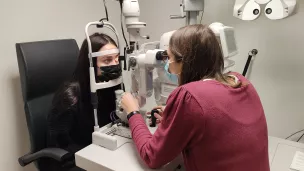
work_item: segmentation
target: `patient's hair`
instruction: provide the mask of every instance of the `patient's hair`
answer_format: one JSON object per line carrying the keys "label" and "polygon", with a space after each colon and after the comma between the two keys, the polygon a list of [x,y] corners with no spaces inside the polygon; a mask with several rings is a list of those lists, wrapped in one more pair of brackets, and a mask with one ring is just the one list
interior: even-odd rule
{"label": "patient's hair", "polygon": [[[85,39],[82,44],[79,54],[76,68],[70,80],[68,80],[60,87],[55,96],[53,100],[53,104],[63,110],[69,108],[74,105],[80,100],[87,106],[91,106],[90,86],[89,65],[89,60],[88,55],[89,53],[87,40]],[[90,36],[91,43],[92,47],[92,52],[97,52],[105,45],[109,43],[113,44],[113,45],[117,46],[114,40],[109,36],[105,34],[101,33],[95,33]],[[96,63],[97,59],[93,57],[93,64],[95,67],[95,76],[97,76],[96,68]]]}
{"label": "patient's hair", "polygon": [[242,83],[232,83],[231,79],[228,75],[223,73],[224,67],[224,60],[221,48],[219,43],[215,35],[211,29],[207,26],[199,24],[195,24],[197,25],[192,25],[183,27],[176,31],[171,37],[169,46],[170,50],[174,57],[176,62],[178,63],[182,62],[182,69],[179,81],[179,84],[182,85],[195,81],[197,81],[208,78],[213,78],[219,81],[232,87],[240,87]]}
{"label": "patient's hair", "polygon": [[[76,69],[73,75],[73,81],[75,81],[79,83],[80,84],[81,92],[83,98],[82,99],[86,101],[89,100],[90,102],[90,86],[89,65],[89,60],[88,55],[89,53],[87,40],[85,39],[82,44],[79,55],[78,62]],[[92,48],[92,52],[97,52],[104,46],[109,43],[114,45],[117,46],[117,45],[113,39],[109,36],[105,34],[101,33],[96,33],[90,36],[90,37]],[[95,68],[95,78],[97,75],[97,71],[96,73],[97,67],[97,59],[93,57],[93,64]]]}

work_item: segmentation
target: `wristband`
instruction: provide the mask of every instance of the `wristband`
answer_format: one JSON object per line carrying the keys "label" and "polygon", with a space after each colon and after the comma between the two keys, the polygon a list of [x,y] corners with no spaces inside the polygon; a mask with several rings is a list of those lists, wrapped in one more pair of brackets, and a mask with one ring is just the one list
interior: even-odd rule
{"label": "wristband", "polygon": [[138,111],[134,111],[132,112],[127,115],[127,119],[129,120],[132,116],[136,114],[140,114],[140,112]]}

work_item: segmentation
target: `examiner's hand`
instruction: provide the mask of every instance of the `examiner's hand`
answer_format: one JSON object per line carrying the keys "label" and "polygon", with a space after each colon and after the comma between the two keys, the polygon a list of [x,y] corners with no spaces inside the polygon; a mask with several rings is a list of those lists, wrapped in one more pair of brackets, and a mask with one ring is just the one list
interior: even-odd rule
{"label": "examiner's hand", "polygon": [[[157,106],[153,108],[153,110],[157,109],[159,111],[159,115],[158,113],[155,113],[154,116],[155,116],[157,120],[156,119],[157,124],[160,123],[161,123],[162,119],[163,112],[165,108],[165,106]],[[151,112],[147,112],[147,115],[150,116],[151,114]],[[149,124],[153,123],[152,122],[150,118],[149,120]]]}
{"label": "examiner's hand", "polygon": [[121,99],[121,106],[126,112],[127,115],[132,112],[134,111],[138,111],[139,110],[139,106],[138,101],[131,93],[127,92],[125,93],[124,94]]}

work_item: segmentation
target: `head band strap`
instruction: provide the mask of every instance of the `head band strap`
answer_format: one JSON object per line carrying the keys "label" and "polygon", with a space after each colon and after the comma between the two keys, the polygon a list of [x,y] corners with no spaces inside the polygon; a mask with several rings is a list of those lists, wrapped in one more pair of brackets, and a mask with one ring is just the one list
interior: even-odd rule
{"label": "head band strap", "polygon": [[91,53],[93,54],[90,56],[94,57],[98,57],[112,54],[119,54],[119,49],[109,49],[111,50],[106,50],[98,52]]}

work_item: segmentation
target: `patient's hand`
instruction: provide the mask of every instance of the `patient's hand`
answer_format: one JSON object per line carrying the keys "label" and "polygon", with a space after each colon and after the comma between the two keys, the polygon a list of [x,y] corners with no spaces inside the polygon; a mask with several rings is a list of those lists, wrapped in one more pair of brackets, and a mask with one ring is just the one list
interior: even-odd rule
{"label": "patient's hand", "polygon": [[[154,107],[153,110],[156,109],[159,111],[159,114],[155,113],[154,116],[156,117],[157,121],[156,120],[157,124],[158,124],[162,122],[162,118],[163,112],[165,108],[165,106],[156,106],[158,107]],[[147,115],[150,116],[151,114],[151,112],[147,112]],[[149,119],[149,123],[150,125],[152,121],[150,120],[152,119]]]}

